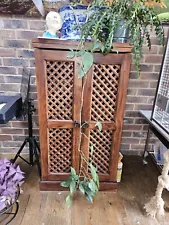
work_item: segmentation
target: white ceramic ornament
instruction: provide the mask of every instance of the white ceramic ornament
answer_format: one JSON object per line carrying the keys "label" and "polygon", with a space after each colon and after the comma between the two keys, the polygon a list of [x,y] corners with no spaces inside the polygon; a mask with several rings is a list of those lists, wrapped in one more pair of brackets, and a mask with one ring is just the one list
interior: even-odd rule
{"label": "white ceramic ornament", "polygon": [[46,19],[46,25],[47,29],[45,33],[44,32],[43,37],[52,38],[58,38],[58,35],[57,37],[56,32],[60,30],[62,26],[62,21],[59,13],[52,11],[51,11],[47,14]]}

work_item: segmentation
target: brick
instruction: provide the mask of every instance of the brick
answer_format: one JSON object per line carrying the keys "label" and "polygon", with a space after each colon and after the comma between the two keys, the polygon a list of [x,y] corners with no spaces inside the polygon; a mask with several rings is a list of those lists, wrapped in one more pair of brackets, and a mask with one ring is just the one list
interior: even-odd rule
{"label": "brick", "polygon": [[4,58],[3,60],[4,66],[17,66],[21,67],[22,65],[27,66],[29,66],[29,61],[23,59],[15,58]]}
{"label": "brick", "polygon": [[34,51],[32,50],[19,50],[17,51],[18,57],[29,58],[34,58]]}
{"label": "brick", "polygon": [[141,144],[137,145],[136,144],[132,144],[131,147],[131,149],[140,150],[144,150],[145,146],[145,144]]}
{"label": "brick", "polygon": [[5,79],[4,76],[0,76],[0,83],[5,83]]}
{"label": "brick", "polygon": [[23,142],[25,140],[25,136],[24,136],[18,135],[20,136],[13,136],[13,141],[18,141],[21,142],[19,141]]}
{"label": "brick", "polygon": [[6,83],[17,83],[21,84],[22,77],[20,76],[15,76],[17,75],[13,76],[5,76],[5,78],[4,78]]}
{"label": "brick", "polygon": [[3,30],[3,32],[0,32],[0,38],[9,38],[7,39],[15,38],[15,31],[11,30]]}
{"label": "brick", "polygon": [[123,126],[123,130],[128,130],[126,131],[131,130],[141,130],[142,129],[142,125],[134,124],[124,124]]}
{"label": "brick", "polygon": [[159,54],[163,55],[164,53],[165,47],[161,46],[158,46],[158,54]]}
{"label": "brick", "polygon": [[132,133],[133,132],[123,131],[122,133],[122,137],[131,137]]}
{"label": "brick", "polygon": [[44,32],[45,28],[45,21],[38,21],[30,20],[28,21],[30,30],[40,30]]}
{"label": "brick", "polygon": [[149,104],[153,104],[154,100],[155,95],[154,97],[149,97],[147,103]]}
{"label": "brick", "polygon": [[[127,90],[127,95],[136,95],[137,91],[137,89],[134,89],[134,86],[132,90],[132,87],[128,87],[130,88]],[[132,86],[131,84],[130,86]]]}
{"label": "brick", "polygon": [[12,127],[19,128],[27,128],[28,126],[28,125],[27,121],[12,121],[11,124]]}
{"label": "brick", "polygon": [[12,140],[12,136],[10,135],[5,135],[1,134],[3,135],[0,134],[0,141],[8,141]]}
{"label": "brick", "polygon": [[120,150],[129,150],[130,149],[130,145],[128,144],[121,144],[120,146]]}
{"label": "brick", "polygon": [[157,38],[155,37],[151,37],[151,45],[159,45],[159,42]]}
{"label": "brick", "polygon": [[143,72],[140,74],[140,79],[148,81],[146,80],[158,80],[159,74],[160,73],[154,73],[156,72],[151,73],[147,73]]}
{"label": "brick", "polygon": [[126,116],[123,120],[123,123],[126,124],[133,124],[134,120],[133,118],[126,118]]}
{"label": "brick", "polygon": [[157,72],[159,74],[160,73],[161,65],[154,65],[154,72]]}
{"label": "brick", "polygon": [[147,101],[147,97],[142,98],[137,96],[127,96],[127,102],[130,103],[145,103]]}
{"label": "brick", "polygon": [[129,78],[130,80],[133,79],[138,79],[139,77],[138,73],[136,72],[130,72]]}
{"label": "brick", "polygon": [[149,48],[147,46],[143,46],[142,51],[143,49],[143,54],[149,55],[150,54],[157,54],[158,52],[158,46],[154,45],[152,45],[150,51]]}
{"label": "brick", "polygon": [[134,117],[138,117],[139,115],[138,111],[126,111],[125,113],[125,117],[132,117],[133,118]]}
{"label": "brick", "polygon": [[16,74],[16,68],[12,67],[0,67],[0,74]]}
{"label": "brick", "polygon": [[135,124],[147,124],[147,121],[143,118],[135,118]]}
{"label": "brick", "polygon": [[27,21],[23,20],[19,20],[11,19],[13,20],[5,19],[3,20],[4,28],[11,29],[27,29],[28,28],[27,23]]}
{"label": "brick", "polygon": [[13,85],[4,83],[2,84],[0,84],[0,90],[4,92],[14,92],[19,93],[20,91],[20,84],[11,84]]}
{"label": "brick", "polygon": [[[140,72],[152,72],[153,70],[153,65],[143,64],[141,64],[140,67]],[[133,65],[131,65],[131,71],[136,71],[135,66]],[[137,75],[137,74],[136,73],[136,75]]]}
{"label": "brick", "polygon": [[137,104],[139,105],[135,105],[134,109],[137,110],[152,110],[152,105],[148,104]]}
{"label": "brick", "polygon": [[0,57],[15,57],[16,56],[16,52],[15,49],[12,49],[0,48]]}
{"label": "brick", "polygon": [[37,89],[36,85],[31,85],[30,90],[30,92],[37,92]]}
{"label": "brick", "polygon": [[[155,94],[155,89],[139,89],[137,95],[144,96],[154,96]],[[145,100],[144,102],[146,102]]]}
{"label": "brick", "polygon": [[43,33],[42,32],[34,31],[17,31],[16,34],[18,39],[22,39],[31,40],[33,38],[37,38],[38,36],[42,36]]}
{"label": "brick", "polygon": [[3,147],[18,147],[19,148],[22,144],[22,142],[20,141],[4,141],[3,143]]}
{"label": "brick", "polygon": [[123,138],[121,143],[124,144],[139,144],[139,139],[133,138]]}
{"label": "brick", "polygon": [[30,67],[35,67],[35,60],[30,60]]}
{"label": "brick", "polygon": [[150,88],[152,88],[156,89],[157,87],[157,85],[158,81],[151,81],[150,84]]}
{"label": "brick", "polygon": [[29,48],[30,42],[31,41],[23,40],[18,40],[12,39],[14,40],[4,40],[4,47],[11,48]]}
{"label": "brick", "polygon": [[125,106],[125,111],[129,110],[133,110],[134,108],[134,104],[131,104],[127,102]]}
{"label": "brick", "polygon": [[137,80],[130,80],[129,83],[129,87],[132,88],[143,88],[141,87],[145,88],[149,86],[149,83],[147,81],[139,80],[141,79]]}
{"label": "brick", "polygon": [[155,63],[160,64],[162,61],[162,56],[160,55],[147,55],[149,56],[145,56],[145,63]]}
{"label": "brick", "polygon": [[1,128],[1,133],[6,134],[13,134],[14,135],[23,134],[23,129],[9,128]]}
{"label": "brick", "polygon": [[[18,147],[1,147],[0,150],[1,153],[9,154],[13,153],[11,154],[16,154],[17,150],[18,152]],[[24,149],[24,151],[25,151],[25,150]],[[23,151],[22,150],[22,152],[23,152]]]}
{"label": "brick", "polygon": [[141,132],[143,131],[139,132],[133,132],[133,135],[131,136],[141,138],[146,138],[147,134],[147,132]]}
{"label": "brick", "polygon": [[[35,78],[35,68],[29,68],[31,67],[28,68],[31,74],[31,78],[33,75]],[[17,68],[18,70],[18,75],[22,75],[23,72],[23,68]],[[27,59],[26,61],[28,61]],[[24,60],[25,60],[25,59],[24,58]]]}
{"label": "brick", "polygon": [[[33,132],[33,133],[36,137],[36,135],[39,135],[39,129],[35,129],[34,127]],[[27,135],[28,135],[28,130],[26,129],[24,129],[24,134]]]}

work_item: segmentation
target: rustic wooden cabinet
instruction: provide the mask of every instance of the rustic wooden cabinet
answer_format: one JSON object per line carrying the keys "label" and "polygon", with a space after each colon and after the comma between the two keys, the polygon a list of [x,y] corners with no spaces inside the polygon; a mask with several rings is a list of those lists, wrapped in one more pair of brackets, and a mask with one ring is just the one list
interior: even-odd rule
{"label": "rustic wooden cabinet", "polygon": [[[90,162],[93,158],[94,166],[97,167],[101,184],[101,190],[110,190],[117,187],[116,177],[121,137],[126,96],[131,58],[131,47],[127,44],[116,44],[116,48],[118,48],[119,54],[115,52],[104,56],[99,53],[94,53],[94,62],[92,67],[84,79],[78,79],[78,64],[79,58],[68,59],[67,56],[70,48],[77,48],[78,42],[47,39],[40,38],[33,40],[33,46],[35,49],[35,55],[37,86],[38,98],[38,108],[40,135],[41,159],[42,175],[40,185],[40,190],[62,190],[60,182],[66,180],[70,174],[70,166],[74,167],[78,174],[80,163],[80,158],[78,150],[80,137],[80,130],[78,125],[78,121],[87,121],[88,124],[83,128],[84,135],[82,135],[81,149]],[[98,119],[102,124],[102,132],[95,126]],[[94,145],[94,152],[92,155],[90,145]],[[82,84],[85,82],[84,89]]]}

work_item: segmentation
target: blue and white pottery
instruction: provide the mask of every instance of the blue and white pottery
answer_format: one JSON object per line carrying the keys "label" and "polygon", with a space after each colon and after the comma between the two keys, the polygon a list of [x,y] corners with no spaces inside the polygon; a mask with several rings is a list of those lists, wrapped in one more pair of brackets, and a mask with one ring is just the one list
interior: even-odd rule
{"label": "blue and white pottery", "polygon": [[77,25],[79,26],[83,25],[86,21],[88,17],[87,12],[86,14],[87,6],[82,5],[72,6],[67,5],[69,6],[64,6],[60,7],[58,11],[62,19],[63,25],[62,23],[61,34],[61,38],[67,40],[80,40],[80,31],[77,27]]}

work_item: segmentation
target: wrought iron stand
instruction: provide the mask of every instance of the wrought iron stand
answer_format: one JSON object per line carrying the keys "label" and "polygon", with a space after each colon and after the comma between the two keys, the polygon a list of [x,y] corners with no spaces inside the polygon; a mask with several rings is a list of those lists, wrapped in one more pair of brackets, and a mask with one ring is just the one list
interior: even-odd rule
{"label": "wrought iron stand", "polygon": [[[28,99],[27,103],[27,107],[28,125],[28,133],[29,133],[28,137],[26,137],[24,141],[16,155],[12,161],[14,164],[19,156],[19,158],[20,158],[27,163],[32,166],[36,163],[37,165],[38,170],[40,177],[41,175],[41,171],[39,159],[40,149],[39,144],[38,144],[36,139],[33,135],[33,130],[32,115],[35,110],[34,105],[32,103],[32,99]],[[29,144],[29,162],[20,155],[23,149],[28,142]],[[34,159],[34,155],[35,157],[35,162]]]}

